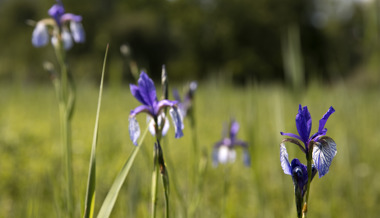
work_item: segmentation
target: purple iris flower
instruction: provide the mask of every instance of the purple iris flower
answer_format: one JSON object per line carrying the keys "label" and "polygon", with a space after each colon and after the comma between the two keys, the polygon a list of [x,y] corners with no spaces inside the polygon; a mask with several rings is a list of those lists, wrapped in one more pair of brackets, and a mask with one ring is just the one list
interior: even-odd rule
{"label": "purple iris flower", "polygon": [[129,129],[130,137],[133,143],[137,146],[137,140],[140,134],[140,130],[139,125],[135,117],[138,113],[144,112],[148,114],[153,119],[155,126],[155,131],[161,131],[159,134],[162,134],[162,124],[161,119],[165,121],[165,117],[162,113],[164,108],[170,107],[170,114],[174,125],[175,131],[175,138],[179,138],[183,136],[182,128],[184,128],[182,120],[182,116],[179,111],[177,105],[176,101],[165,100],[157,101],[156,90],[153,82],[144,71],[142,72],[138,81],[138,86],[136,85],[130,84],[130,89],[132,94],[136,99],[142,103],[142,104],[130,112],[129,121]]}
{"label": "purple iris flower", "polygon": [[58,3],[53,5],[48,11],[48,14],[54,19],[44,19],[39,21],[36,26],[33,32],[32,37],[32,44],[36,47],[40,47],[45,46],[48,42],[49,34],[48,27],[52,27],[53,31],[50,32],[51,36],[51,40],[53,45],[57,45],[59,39],[62,40],[65,51],[71,48],[73,44],[73,40],[77,43],[81,43],[85,42],[85,33],[82,24],[81,25],[82,18],[80,15],[76,15],[71,13],[66,13],[62,3],[59,0]]}
{"label": "purple iris flower", "polygon": [[227,135],[226,127],[224,130],[222,136],[223,134],[223,139],[215,144],[213,150],[213,162],[214,166],[217,166],[219,162],[220,163],[234,162],[236,158],[236,154],[235,147],[239,146],[243,148],[243,161],[246,166],[250,166],[250,157],[248,149],[248,145],[246,142],[239,140],[236,136],[238,132],[239,128],[239,123],[234,120],[232,120],[230,124],[229,134]]}
{"label": "purple iris flower", "polygon": [[[280,149],[280,155],[281,165],[283,170],[285,174],[291,175],[296,190],[297,188],[300,194],[302,198],[306,192],[308,179],[307,166],[301,163],[297,158],[293,159],[291,163],[289,163],[287,150],[285,146],[282,142]],[[317,170],[313,164],[312,169],[312,179],[313,179],[317,171]]]}
{"label": "purple iris flower", "polygon": [[178,92],[178,90],[174,89],[173,91],[173,95],[175,99],[179,102],[178,104],[178,108],[179,108],[183,117],[187,117],[186,116],[192,109],[192,103],[195,91],[196,91],[198,85],[197,82],[194,81],[190,83],[189,88],[185,96],[184,97],[183,102]]}
{"label": "purple iris flower", "polygon": [[[304,153],[308,154],[309,150],[312,149],[312,156],[315,166],[319,173],[319,177],[324,176],[328,171],[332,161],[336,154],[337,153],[336,144],[330,137],[325,136],[327,132],[325,125],[327,121],[331,114],[335,112],[335,108],[330,107],[326,113],[319,122],[319,127],[317,132],[310,137],[312,122],[311,116],[308,110],[307,106],[303,107],[299,104],[299,110],[296,116],[296,125],[299,135],[291,133],[285,133],[281,132],[281,135],[287,135],[298,140],[290,139],[286,139],[286,141],[289,141],[299,146]],[[305,145],[301,145],[300,141]]]}

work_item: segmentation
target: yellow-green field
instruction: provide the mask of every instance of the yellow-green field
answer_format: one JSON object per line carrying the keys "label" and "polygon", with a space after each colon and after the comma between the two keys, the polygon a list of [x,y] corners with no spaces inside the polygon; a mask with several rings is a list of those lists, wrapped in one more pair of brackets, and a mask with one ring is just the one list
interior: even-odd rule
{"label": "yellow-green field", "polygon": [[[307,105],[313,120],[313,132],[317,131],[318,121],[331,105],[337,110],[327,122],[328,135],[336,141],[338,152],[332,163],[329,173],[320,179],[316,177],[312,182],[309,203],[309,217],[376,217],[380,212],[380,158],[380,109],[379,90],[351,87],[342,83],[332,86],[315,83],[298,92],[276,85],[252,85],[244,88],[225,85],[217,81],[199,84],[195,99],[196,125],[197,140],[200,148],[199,155],[194,158],[192,134],[188,119],[185,121],[184,138],[174,140],[174,132],[172,128],[162,142],[171,181],[171,217],[186,217],[187,213],[197,217],[296,217],[292,178],[282,172],[279,157],[280,131],[296,133],[295,118],[299,104]],[[52,85],[30,85],[25,87],[1,84],[0,92],[0,217],[63,217],[63,171],[57,102]],[[134,147],[128,135],[128,112],[138,105],[127,86],[120,89],[105,86],[100,117],[99,136],[97,152],[97,186],[95,214],[97,212],[112,182]],[[96,86],[78,84],[76,109],[72,125],[75,193],[78,216],[83,213],[83,208],[96,109],[98,90]],[[151,172],[153,167],[152,157],[154,138],[148,134],[121,191],[111,217],[148,217],[150,209]],[[221,138],[222,127],[233,116],[240,124],[239,138],[248,142],[252,161],[251,168],[243,166],[240,149],[235,164],[213,167],[211,157],[213,144]],[[288,144],[289,159],[297,157],[305,164],[305,157],[296,146]],[[158,217],[162,217],[164,213],[163,187],[159,186]],[[199,161],[205,168],[204,176],[195,176],[193,163]],[[142,131],[145,127],[145,115],[138,116]],[[201,187],[196,190],[194,182],[201,179]],[[195,213],[189,213],[196,204]]]}

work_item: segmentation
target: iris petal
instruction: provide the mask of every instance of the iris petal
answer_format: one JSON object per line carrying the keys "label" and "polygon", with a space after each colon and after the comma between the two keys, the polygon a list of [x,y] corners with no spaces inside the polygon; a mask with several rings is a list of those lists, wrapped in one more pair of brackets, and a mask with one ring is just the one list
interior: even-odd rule
{"label": "iris petal", "polygon": [[320,137],[316,143],[316,146],[314,147],[312,156],[315,166],[317,169],[319,174],[319,178],[323,177],[328,171],[333,159],[337,153],[336,144],[332,138],[325,136],[321,137]]}
{"label": "iris petal", "polygon": [[129,120],[129,131],[130,137],[133,143],[133,144],[137,146],[137,141],[140,135],[140,128],[138,123],[135,117],[130,117]]}
{"label": "iris petal", "polygon": [[[324,131],[324,127],[330,115],[335,112],[335,109],[331,106],[326,113],[319,122],[319,131],[317,131],[322,133]],[[324,133],[326,133],[325,131]]]}
{"label": "iris petal", "polygon": [[184,127],[181,114],[180,115],[179,111],[177,107],[173,107],[169,110],[172,119],[175,130],[175,138],[179,138],[183,136],[183,134],[182,130]]}
{"label": "iris petal", "polygon": [[45,24],[40,22],[36,24],[36,26],[34,30],[33,29],[32,38],[32,44],[36,47],[41,47],[46,45],[49,41],[49,35],[48,30]]}
{"label": "iris petal", "polygon": [[230,132],[230,137],[232,141],[234,141],[236,137],[237,133],[239,129],[239,125],[236,121],[232,121],[231,123]]}
{"label": "iris petal", "polygon": [[311,124],[312,126],[311,120],[311,116],[306,105],[303,109],[301,105],[299,105],[299,111],[297,115],[296,116],[296,125],[299,135],[302,139],[306,146],[310,135],[311,129]]}
{"label": "iris petal", "polygon": [[155,102],[157,101],[156,92],[156,90],[153,82],[148,76],[145,72],[142,72],[138,81],[139,92],[142,98],[146,104],[153,107]]}
{"label": "iris petal", "polygon": [[292,170],[289,162],[288,155],[286,148],[284,143],[281,143],[280,146],[280,158],[281,166],[285,174],[292,175]]}
{"label": "iris petal", "polygon": [[85,42],[85,34],[84,29],[81,22],[72,22],[70,23],[70,27],[71,33],[73,38],[76,43],[81,43]]}

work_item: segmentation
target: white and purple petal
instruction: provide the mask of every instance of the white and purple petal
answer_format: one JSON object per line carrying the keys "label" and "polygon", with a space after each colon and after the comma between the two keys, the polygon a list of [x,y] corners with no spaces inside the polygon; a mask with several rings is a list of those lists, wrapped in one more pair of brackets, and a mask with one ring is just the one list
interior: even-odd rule
{"label": "white and purple petal", "polygon": [[323,177],[328,171],[333,159],[335,156],[337,152],[336,144],[332,138],[325,136],[319,138],[314,147],[312,156],[315,166],[317,169],[319,174],[319,178]]}
{"label": "white and purple petal", "polygon": [[63,44],[64,49],[67,50],[71,49],[73,45],[73,42],[72,37],[70,33],[67,28],[63,28],[62,31],[61,36]]}
{"label": "white and purple petal", "polygon": [[[159,126],[161,126],[163,121],[164,121],[163,127],[162,130],[161,135],[164,136],[166,135],[170,127],[170,123],[167,117],[166,117],[162,114],[160,114],[157,119],[158,125]],[[154,136],[156,135],[156,125],[154,121],[151,116],[147,116],[148,128],[151,134]]]}
{"label": "white and purple petal", "polygon": [[154,113],[156,114],[160,113],[161,110],[166,107],[174,107],[177,103],[177,101],[173,101],[164,99],[164,100],[159,101],[158,103],[154,105]]}
{"label": "white and purple petal", "polygon": [[46,26],[43,22],[38,22],[34,30],[33,29],[32,38],[32,44],[36,47],[41,47],[47,45],[49,41],[49,35],[48,30]]}
{"label": "white and purple petal", "polygon": [[179,138],[183,136],[183,132],[182,131],[184,127],[183,120],[182,121],[182,116],[179,111],[177,107],[172,107],[169,112],[171,116],[175,130],[175,138]]}
{"label": "white and purple petal", "polygon": [[70,23],[70,30],[73,38],[76,43],[84,43],[85,41],[85,32],[82,23],[73,21],[73,22]]}
{"label": "white and purple petal", "polygon": [[132,117],[129,117],[129,134],[132,141],[134,145],[138,146],[138,142],[137,141],[140,135],[140,128],[138,123],[135,117],[134,116],[130,116]]}
{"label": "white and purple petal", "polygon": [[285,174],[292,175],[292,169],[290,165],[287,151],[284,143],[281,143],[280,146],[280,158],[281,166]]}

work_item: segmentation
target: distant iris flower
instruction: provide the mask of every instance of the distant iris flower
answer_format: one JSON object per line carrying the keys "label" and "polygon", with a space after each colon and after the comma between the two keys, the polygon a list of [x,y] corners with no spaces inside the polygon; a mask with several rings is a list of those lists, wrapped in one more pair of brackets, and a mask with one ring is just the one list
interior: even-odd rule
{"label": "distant iris flower", "polygon": [[232,120],[230,124],[229,134],[227,136],[226,129],[224,129],[223,134],[223,139],[215,144],[213,150],[213,162],[214,166],[217,166],[219,162],[220,163],[224,164],[228,162],[232,163],[233,162],[234,162],[236,158],[236,154],[235,147],[239,146],[243,148],[243,161],[246,166],[250,166],[250,158],[248,150],[248,145],[247,143],[236,138],[239,128],[239,123],[234,120]]}
{"label": "distant iris flower", "polygon": [[166,121],[163,109],[170,106],[170,114],[174,125],[175,131],[175,138],[179,138],[183,136],[182,128],[184,128],[181,115],[177,107],[177,102],[175,101],[165,100],[157,101],[156,90],[153,82],[144,71],[142,72],[138,81],[138,86],[136,85],[130,84],[130,89],[132,94],[136,99],[142,103],[142,104],[130,112],[129,121],[129,131],[130,137],[133,143],[137,146],[137,141],[140,135],[140,130],[139,125],[136,119],[136,115],[142,112],[146,113],[152,118],[154,122],[154,126],[155,134],[159,134],[161,135],[166,132],[164,123],[162,121]]}
{"label": "distant iris flower", "polygon": [[[33,32],[32,37],[32,44],[36,47],[41,47],[47,45],[49,41],[49,37],[51,34],[51,41],[54,46],[58,46],[59,40],[62,40],[64,49],[66,50],[70,49],[73,45],[73,40],[77,43],[83,43],[85,40],[85,33],[81,22],[82,16],[69,13],[65,13],[65,9],[59,0],[58,3],[52,6],[48,11],[48,14],[52,17],[38,21]],[[49,28],[52,28],[52,31],[49,31]]]}
{"label": "distant iris flower", "polygon": [[178,107],[180,110],[183,117],[187,117],[186,116],[192,109],[192,103],[195,91],[196,91],[198,85],[197,82],[194,81],[190,83],[189,88],[187,92],[184,97],[183,102],[178,92],[178,90],[173,90],[173,95],[176,101],[177,100],[178,102]]}
{"label": "distant iris flower", "polygon": [[[286,139],[283,141],[288,141],[298,145],[301,150],[306,154],[312,149],[312,156],[315,166],[318,171],[320,177],[324,176],[329,170],[331,163],[337,152],[336,143],[329,137],[325,136],[328,130],[324,127],[327,121],[331,114],[335,112],[335,108],[330,107],[326,113],[319,122],[319,127],[317,132],[310,137],[312,122],[311,116],[308,110],[307,106],[303,107],[299,104],[299,110],[296,116],[296,125],[299,135],[291,133],[285,133],[281,132],[281,135],[284,135],[292,137],[291,139]],[[301,141],[303,145],[299,142]]]}

